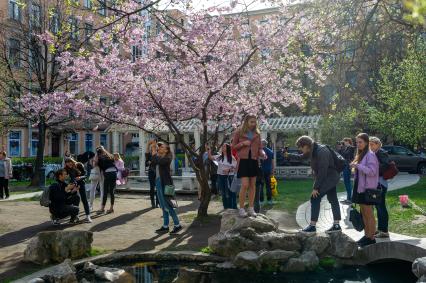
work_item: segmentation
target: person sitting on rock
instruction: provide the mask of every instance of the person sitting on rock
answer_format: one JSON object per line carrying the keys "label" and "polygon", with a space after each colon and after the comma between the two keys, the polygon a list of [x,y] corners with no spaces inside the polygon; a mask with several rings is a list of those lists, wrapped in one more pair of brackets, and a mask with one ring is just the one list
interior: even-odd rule
{"label": "person sitting on rock", "polygon": [[54,225],[59,225],[59,220],[70,216],[70,223],[75,223],[78,221],[79,205],[79,198],[76,192],[80,189],[73,183],[68,185],[65,181],[68,176],[66,169],[60,169],[55,173],[55,177],[57,182],[51,185],[49,189],[49,194],[50,202],[49,209],[52,216],[52,220]]}
{"label": "person sitting on rock", "polygon": [[316,232],[316,226],[319,216],[321,199],[326,196],[331,205],[334,221],[333,226],[326,232],[338,232],[342,230],[339,224],[341,218],[341,214],[337,194],[336,186],[340,179],[340,175],[335,166],[333,156],[331,151],[327,146],[317,143],[309,136],[302,136],[297,140],[296,145],[302,153],[301,155],[291,155],[302,159],[310,159],[314,178],[313,190],[311,194],[311,222],[306,228],[301,231],[306,232]]}

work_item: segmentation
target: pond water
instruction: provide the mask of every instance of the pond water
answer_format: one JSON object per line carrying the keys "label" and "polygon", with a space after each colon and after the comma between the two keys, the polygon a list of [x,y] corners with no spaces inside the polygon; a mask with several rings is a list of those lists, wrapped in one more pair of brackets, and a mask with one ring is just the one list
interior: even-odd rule
{"label": "pond water", "polygon": [[[299,274],[280,274],[253,272],[225,271],[213,272],[205,277],[202,283],[260,283],[264,282],[271,283],[414,283],[418,280],[411,271],[411,263],[398,261],[394,261],[396,262],[375,264],[363,267],[346,267],[328,270],[320,268],[314,272],[307,272]],[[125,281],[137,283],[171,283],[176,278],[180,267],[186,267],[201,270],[202,267],[191,264],[181,264],[145,262],[134,264],[129,264],[111,265],[111,267],[119,267],[124,269],[131,274],[130,279]],[[79,274],[80,279],[84,277],[90,282],[97,282],[96,280],[84,274]]]}

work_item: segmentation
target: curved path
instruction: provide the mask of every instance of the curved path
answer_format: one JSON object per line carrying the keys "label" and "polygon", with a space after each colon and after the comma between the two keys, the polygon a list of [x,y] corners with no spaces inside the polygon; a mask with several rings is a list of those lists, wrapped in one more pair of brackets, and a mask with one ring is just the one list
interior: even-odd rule
{"label": "curved path", "polygon": [[[398,234],[390,233],[390,239],[377,239],[378,244],[370,246],[360,251],[362,254],[362,263],[369,263],[377,260],[394,258],[408,261],[412,261],[416,258],[426,256],[426,238],[416,238]],[[324,231],[331,227],[333,222],[333,217],[331,207],[325,196],[321,201],[320,215],[317,224],[318,231]],[[401,173],[393,179],[389,181],[389,192],[416,184],[420,179],[419,175]],[[355,230],[349,220],[349,212],[350,206],[340,204],[342,218],[341,225],[343,232],[355,240],[357,240],[363,236],[363,232],[359,232]],[[309,200],[298,207],[296,218],[297,223],[301,227],[306,227],[310,222],[311,209]],[[346,193],[338,193],[339,201],[346,199]]]}

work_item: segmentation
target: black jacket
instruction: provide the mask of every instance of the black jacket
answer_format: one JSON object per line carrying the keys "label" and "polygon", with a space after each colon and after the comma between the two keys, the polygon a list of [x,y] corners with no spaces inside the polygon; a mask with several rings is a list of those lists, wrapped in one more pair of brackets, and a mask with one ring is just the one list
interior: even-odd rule
{"label": "black jacket", "polygon": [[169,156],[161,157],[157,155],[153,155],[152,158],[152,165],[154,169],[155,169],[158,164],[159,168],[159,171],[161,183],[163,187],[167,185],[173,185],[173,181],[171,175],[170,167],[172,160],[173,159]]}
{"label": "black jacket", "polygon": [[[74,182],[76,178],[77,177],[81,177],[81,176],[85,177],[86,176],[86,172],[83,164],[79,162],[76,164],[76,168],[66,168],[66,170],[70,177],[72,183],[73,182]],[[84,178],[77,182],[80,183],[78,184],[84,183]]]}
{"label": "black jacket", "polygon": [[377,158],[378,158],[379,164],[379,176],[383,176],[384,172],[389,168],[389,164],[390,162],[388,154],[385,150],[381,149],[375,153]]}
{"label": "black jacket", "polygon": [[107,156],[100,156],[98,160],[98,165],[101,171],[105,172],[108,168],[115,167],[114,159]]}
{"label": "black jacket", "polygon": [[319,190],[320,193],[325,193],[336,186],[340,179],[340,175],[335,168],[334,159],[331,152],[325,145],[314,143],[311,154],[307,155],[299,154],[301,155],[294,154],[290,154],[294,157],[298,159],[311,159],[310,163],[313,173],[314,180],[313,189]]}
{"label": "black jacket", "polygon": [[57,183],[52,184],[49,189],[49,197],[51,202],[49,206],[50,212],[55,215],[60,213],[67,203],[67,199],[69,199],[72,195],[72,193],[67,193],[65,190],[67,183],[59,181],[57,181]]}
{"label": "black jacket", "polygon": [[350,163],[354,160],[355,154],[355,147],[351,146],[346,146],[348,147],[344,147],[340,152],[340,153],[345,159],[348,163]]}

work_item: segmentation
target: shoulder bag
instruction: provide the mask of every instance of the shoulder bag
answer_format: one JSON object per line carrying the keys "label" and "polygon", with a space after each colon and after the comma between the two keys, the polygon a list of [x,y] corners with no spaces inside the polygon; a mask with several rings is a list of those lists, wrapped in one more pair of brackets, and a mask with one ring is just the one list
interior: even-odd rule
{"label": "shoulder bag", "polygon": [[174,197],[175,195],[175,186],[173,185],[166,185],[164,189],[164,195],[170,197]]}
{"label": "shoulder bag", "polygon": [[361,212],[358,211],[355,205],[352,205],[350,210],[349,219],[356,231],[363,231],[364,229],[364,224]]}
{"label": "shoulder bag", "polygon": [[391,161],[388,167],[383,174],[383,178],[386,180],[388,180],[394,178],[399,172],[399,171],[394,161]]}

